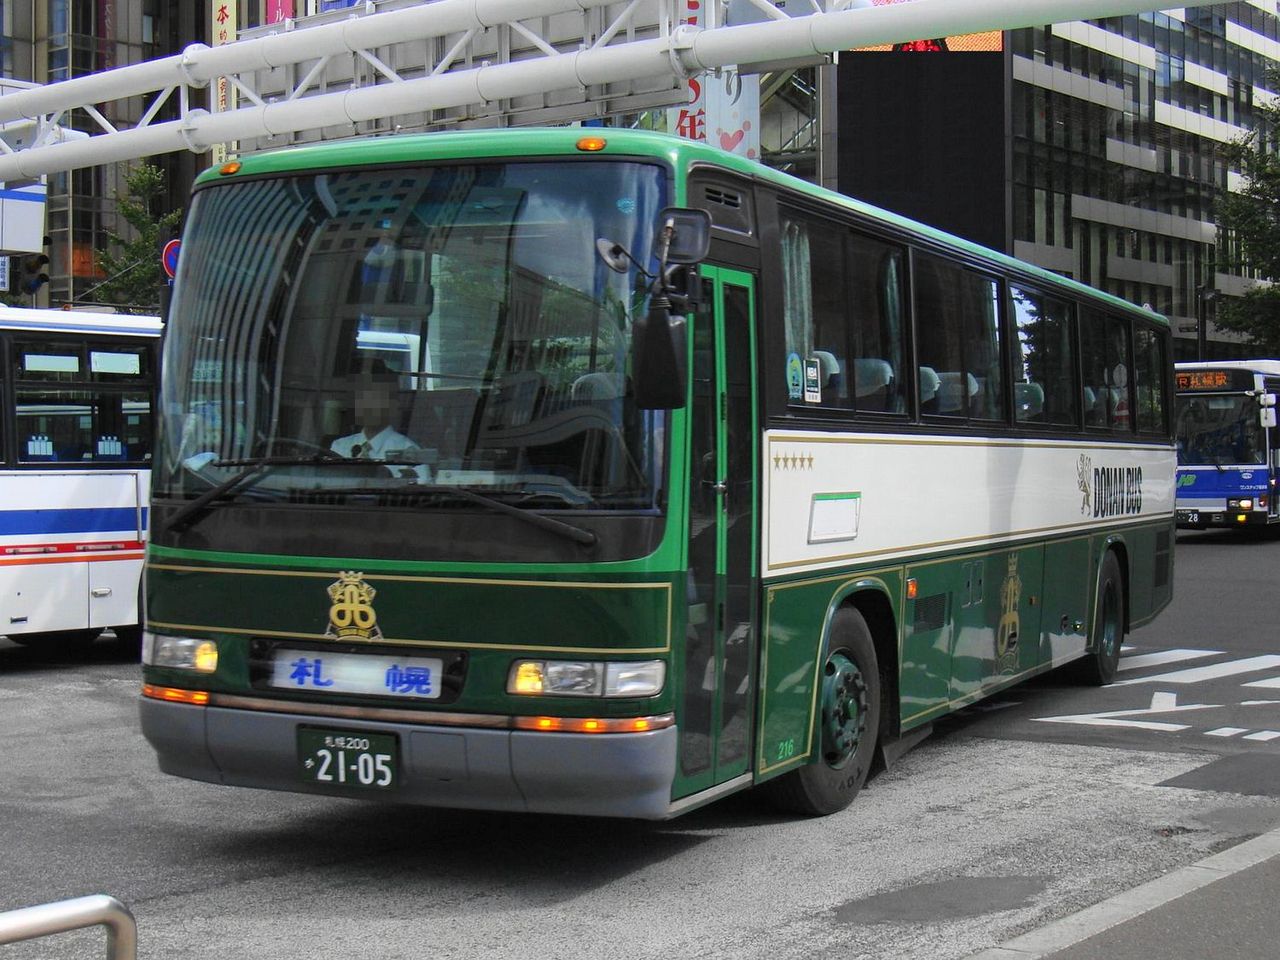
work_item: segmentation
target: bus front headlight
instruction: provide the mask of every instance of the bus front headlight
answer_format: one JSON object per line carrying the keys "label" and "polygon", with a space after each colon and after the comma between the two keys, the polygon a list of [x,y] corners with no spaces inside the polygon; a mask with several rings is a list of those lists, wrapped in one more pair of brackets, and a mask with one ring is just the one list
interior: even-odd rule
{"label": "bus front headlight", "polygon": [[149,665],[170,668],[185,669],[203,673],[213,673],[217,670],[218,656],[217,646],[214,641],[195,638],[173,636],[143,632],[142,662]]}
{"label": "bus front headlight", "polygon": [[516,695],[594,697],[648,697],[661,693],[665,680],[665,662],[660,660],[611,662],[520,660],[512,664],[508,677],[507,692]]}

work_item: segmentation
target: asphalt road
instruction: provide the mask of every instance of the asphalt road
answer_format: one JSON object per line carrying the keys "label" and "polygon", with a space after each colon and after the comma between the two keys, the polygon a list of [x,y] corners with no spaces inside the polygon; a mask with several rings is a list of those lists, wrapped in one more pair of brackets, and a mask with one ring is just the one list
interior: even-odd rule
{"label": "asphalt road", "polygon": [[[871,785],[847,812],[818,821],[780,818],[745,794],[666,824],[438,811],[215,787],[161,776],[136,723],[138,669],[104,638],[86,658],[56,662],[0,641],[0,910],[102,891],[122,899],[139,918],[139,956],[314,958],[669,958],[673,956],[756,958],[962,958],[1280,825],[1280,685],[1280,627],[1273,622],[1280,540],[1247,540],[1203,532],[1178,537],[1175,604],[1158,621],[1131,636],[1120,684],[1103,690],[1072,686],[1056,674],[962,713]],[[103,935],[88,931],[2,948],[4,959],[102,957]]]}

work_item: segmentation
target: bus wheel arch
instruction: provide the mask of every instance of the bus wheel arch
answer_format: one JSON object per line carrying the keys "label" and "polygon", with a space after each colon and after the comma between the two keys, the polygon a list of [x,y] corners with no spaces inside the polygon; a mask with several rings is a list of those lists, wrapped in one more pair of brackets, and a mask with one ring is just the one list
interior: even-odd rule
{"label": "bus wheel arch", "polygon": [[863,617],[871,633],[879,670],[881,710],[880,715],[879,735],[881,739],[896,738],[900,732],[899,690],[898,685],[899,670],[898,657],[899,652],[897,626],[891,602],[887,594],[878,589],[862,589],[846,598],[844,602],[855,607]]}
{"label": "bus wheel arch", "polygon": [[[882,674],[874,632],[859,603],[847,597],[828,619],[823,646],[823,661],[817,677],[816,708],[813,720],[811,761],[764,784],[761,789],[773,804],[787,811],[808,816],[821,816],[837,812],[851,805],[870,773],[881,733],[881,719],[884,713]],[[867,605],[873,622],[878,622],[882,612],[873,605]]]}
{"label": "bus wheel arch", "polygon": [[1130,631],[1130,594],[1131,564],[1128,543],[1119,535],[1108,538],[1100,564],[1105,562],[1107,554],[1113,554],[1119,566],[1121,582],[1124,621],[1123,628],[1126,634]]}
{"label": "bus wheel arch", "polygon": [[1098,567],[1095,599],[1087,653],[1079,663],[1078,674],[1083,681],[1093,685],[1106,685],[1115,680],[1121,649],[1128,624],[1127,555],[1121,547],[1109,547],[1104,553]]}

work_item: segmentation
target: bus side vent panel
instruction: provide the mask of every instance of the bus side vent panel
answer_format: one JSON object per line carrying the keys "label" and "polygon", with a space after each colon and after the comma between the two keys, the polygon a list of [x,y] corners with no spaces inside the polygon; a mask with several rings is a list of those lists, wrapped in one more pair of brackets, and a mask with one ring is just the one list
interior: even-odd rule
{"label": "bus side vent panel", "polygon": [[1171,551],[1171,537],[1167,531],[1162,531],[1156,534],[1154,565],[1154,578],[1153,587],[1158,591],[1167,587],[1170,580],[1170,572],[1172,556]]}
{"label": "bus side vent panel", "polygon": [[690,189],[694,205],[707,211],[711,217],[714,228],[734,234],[739,241],[755,236],[753,208],[750,196],[742,191],[720,183],[698,182]]}
{"label": "bus side vent panel", "polygon": [[946,623],[947,601],[947,594],[941,593],[926,597],[917,598],[914,602],[914,610],[913,627],[916,632],[933,631],[942,629]]}
{"label": "bus side vent panel", "polygon": [[708,202],[716,203],[735,210],[742,208],[742,201],[740,195],[709,186],[705,192]]}

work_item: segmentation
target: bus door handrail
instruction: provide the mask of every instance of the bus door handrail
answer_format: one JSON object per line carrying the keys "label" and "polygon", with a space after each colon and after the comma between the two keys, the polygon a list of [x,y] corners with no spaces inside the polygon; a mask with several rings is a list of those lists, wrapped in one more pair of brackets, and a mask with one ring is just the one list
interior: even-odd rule
{"label": "bus door handrail", "polygon": [[0,913],[0,946],[102,924],[107,928],[107,960],[137,960],[137,928],[134,916],[118,899],[107,895],[99,894],[18,909]]}

